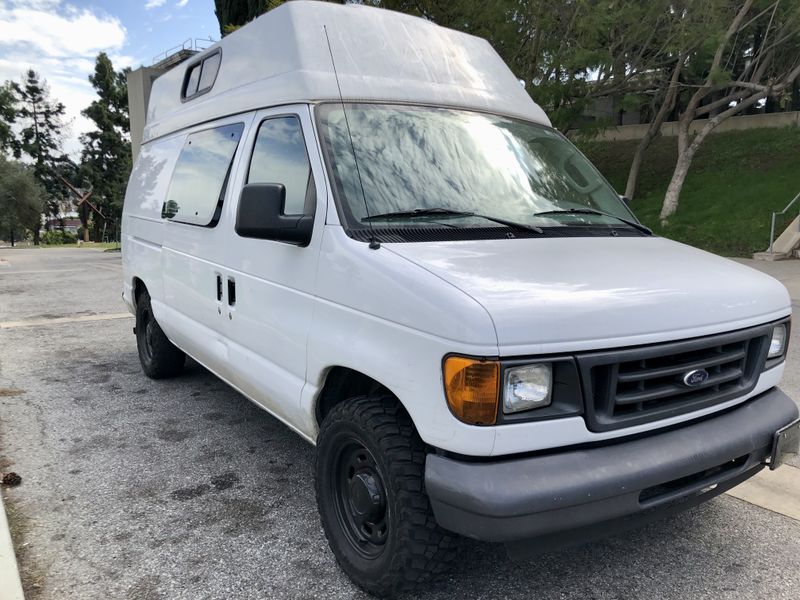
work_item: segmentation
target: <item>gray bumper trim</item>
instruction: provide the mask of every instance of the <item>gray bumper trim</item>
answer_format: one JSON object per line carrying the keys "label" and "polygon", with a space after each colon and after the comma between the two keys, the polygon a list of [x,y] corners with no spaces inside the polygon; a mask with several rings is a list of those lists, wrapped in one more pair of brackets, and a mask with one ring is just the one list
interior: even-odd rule
{"label": "gray bumper trim", "polygon": [[[432,454],[426,458],[425,483],[435,516],[442,527],[476,539],[507,542],[592,526],[610,520],[668,508],[676,503],[690,505],[686,498],[701,495],[709,498],[756,473],[770,452],[775,432],[798,417],[796,404],[778,388],[774,388],[734,409],[693,424],[630,441],[620,441],[609,445],[537,456],[489,462],[466,462]],[[640,492],[666,484],[670,486],[640,502]],[[682,480],[724,465],[721,471]]]}

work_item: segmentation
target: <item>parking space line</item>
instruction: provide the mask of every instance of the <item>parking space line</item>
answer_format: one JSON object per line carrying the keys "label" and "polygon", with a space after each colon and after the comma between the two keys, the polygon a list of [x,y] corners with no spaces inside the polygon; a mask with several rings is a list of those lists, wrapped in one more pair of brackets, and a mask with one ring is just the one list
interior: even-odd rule
{"label": "parking space line", "polygon": [[21,327],[28,327],[58,324],[113,320],[134,317],[129,312],[124,313],[118,313],[91,315],[85,315],[70,317],[60,317],[14,321],[0,322],[0,330]]}
{"label": "parking space line", "polygon": [[91,265],[96,268],[117,273],[121,271],[122,267],[121,263],[114,264],[97,264]]}
{"label": "parking space line", "polygon": [[758,474],[727,492],[727,494],[749,503],[800,521],[800,469],[789,465],[784,465],[774,471],[766,469],[762,470]]}
{"label": "parking space line", "polygon": [[50,269],[48,270],[41,270],[19,271],[7,271],[0,273],[0,275],[22,275],[37,274],[60,273],[64,273],[79,272],[84,270],[82,269]]}

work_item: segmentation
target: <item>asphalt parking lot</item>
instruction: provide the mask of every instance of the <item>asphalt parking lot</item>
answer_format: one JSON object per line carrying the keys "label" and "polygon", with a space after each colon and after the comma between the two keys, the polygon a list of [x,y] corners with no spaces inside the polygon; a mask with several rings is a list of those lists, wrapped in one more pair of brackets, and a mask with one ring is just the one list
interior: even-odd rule
{"label": "asphalt parking lot", "polygon": [[[337,568],[319,525],[311,478],[313,448],[192,361],[181,378],[154,383],[141,374],[130,319],[120,298],[120,255],[88,249],[0,250],[0,471],[13,470],[22,476],[22,485],[3,490],[28,599],[114,599],[365,598]],[[630,533],[518,563],[510,562],[501,547],[465,541],[449,576],[414,597],[426,599],[467,598],[649,599],[720,598],[800,598],[800,521],[725,494],[689,512]],[[781,278],[792,289],[795,311],[800,310],[800,261],[757,265]],[[784,390],[800,399],[800,327],[795,326]]]}

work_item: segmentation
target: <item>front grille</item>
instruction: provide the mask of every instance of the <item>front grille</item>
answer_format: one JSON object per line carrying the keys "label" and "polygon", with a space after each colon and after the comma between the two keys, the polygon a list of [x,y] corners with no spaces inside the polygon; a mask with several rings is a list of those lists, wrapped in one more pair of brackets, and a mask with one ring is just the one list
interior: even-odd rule
{"label": "front grille", "polygon": [[[613,416],[621,416],[663,406],[671,402],[684,402],[694,397],[741,388],[746,379],[745,374],[751,340],[744,340],[697,351],[669,356],[660,356],[621,363],[616,370],[616,387],[611,408]],[[687,386],[681,379],[683,374],[702,369],[709,374],[707,380],[693,387]]]}
{"label": "front grille", "polygon": [[[589,428],[594,431],[606,431],[635,425],[679,415],[717,404],[747,393],[752,390],[764,365],[772,328],[772,324],[731,333],[676,342],[582,355],[578,357],[587,403],[586,417]],[[707,379],[692,386],[684,382],[684,376],[697,369],[707,373]]]}

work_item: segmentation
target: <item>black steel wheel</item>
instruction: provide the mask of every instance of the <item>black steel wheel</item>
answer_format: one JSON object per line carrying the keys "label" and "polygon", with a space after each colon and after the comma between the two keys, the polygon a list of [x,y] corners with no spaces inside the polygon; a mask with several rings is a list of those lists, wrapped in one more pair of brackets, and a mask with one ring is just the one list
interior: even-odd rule
{"label": "black steel wheel", "polygon": [[335,406],[323,421],[317,441],[315,476],[318,506],[324,531],[339,565],[356,584],[373,595],[388,596],[410,589],[444,571],[447,563],[455,554],[456,538],[436,525],[424,487],[425,448],[408,415],[394,397],[384,391],[357,397]]}
{"label": "black steel wheel", "polygon": [[353,547],[367,559],[373,559],[379,556],[385,549],[389,524],[385,489],[382,475],[375,459],[367,448],[354,437],[349,442],[345,441],[338,450],[334,465],[337,476],[329,478],[332,486],[331,494],[334,500],[338,525]]}
{"label": "black steel wheel", "polygon": [[170,342],[159,326],[153,314],[149,294],[144,290],[137,299],[136,310],[136,329],[137,347],[141,365],[144,372],[149,378],[158,379],[172,377],[177,375],[182,371],[185,361],[185,354]]}

